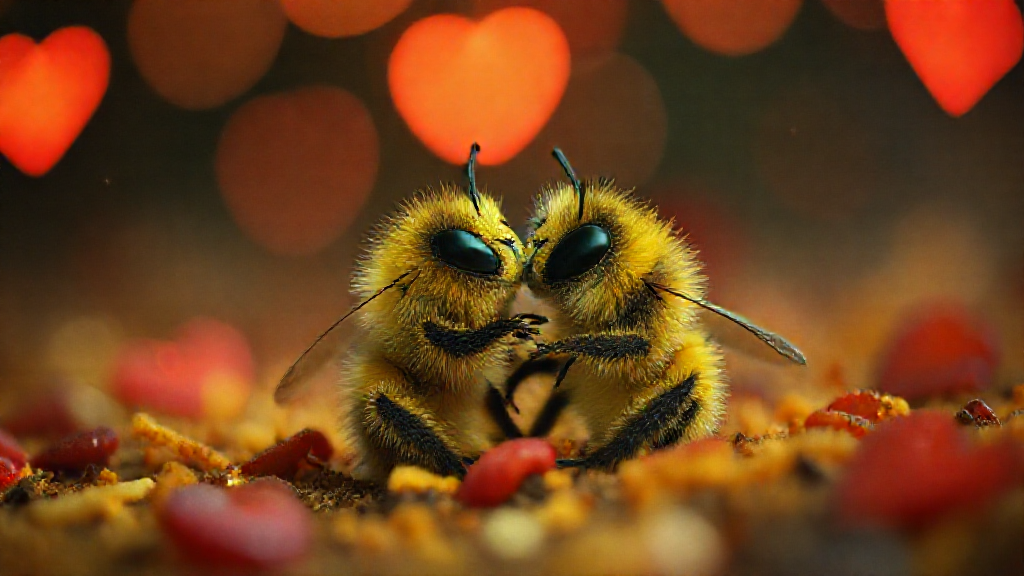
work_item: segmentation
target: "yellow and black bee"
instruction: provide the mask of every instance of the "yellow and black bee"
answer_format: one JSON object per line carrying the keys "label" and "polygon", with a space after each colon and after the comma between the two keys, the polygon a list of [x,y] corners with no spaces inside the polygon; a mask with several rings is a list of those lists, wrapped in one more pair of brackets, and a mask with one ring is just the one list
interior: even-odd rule
{"label": "yellow and black bee", "polygon": [[[523,277],[534,294],[551,302],[560,316],[555,324],[564,327],[554,340],[538,345],[537,357],[564,358],[549,405],[531,433],[540,434],[560,407],[569,402],[585,420],[592,434],[586,454],[578,459],[561,461],[565,465],[612,469],[620,462],[664,447],[714,434],[723,419],[727,389],[721,351],[706,333],[696,313],[702,307],[734,321],[795,363],[805,364],[804,356],[783,338],[705,300],[706,281],[694,251],[653,208],[606,180],[580,182],[560,150],[553,150],[570,181],[546,188],[538,197],[527,243],[528,259]],[[508,387],[505,393],[510,399],[515,387]]]}
{"label": "yellow and black bee", "polygon": [[303,362],[315,345],[350,315],[359,310],[365,334],[358,340],[343,367],[343,392],[352,403],[345,425],[360,447],[361,462],[355,471],[358,477],[383,478],[396,464],[413,464],[443,475],[463,476],[467,462],[494,443],[512,424],[498,394],[488,383],[502,381],[515,361],[514,345],[531,339],[545,318],[527,313],[508,318],[508,311],[520,285],[524,260],[523,244],[502,216],[498,202],[477,190],[474,170],[477,144],[470,151],[468,191],[448,185],[422,191],[375,227],[353,274],[353,292],[361,302],[319,337],[286,373],[275,393],[279,400],[287,396],[300,377]]}

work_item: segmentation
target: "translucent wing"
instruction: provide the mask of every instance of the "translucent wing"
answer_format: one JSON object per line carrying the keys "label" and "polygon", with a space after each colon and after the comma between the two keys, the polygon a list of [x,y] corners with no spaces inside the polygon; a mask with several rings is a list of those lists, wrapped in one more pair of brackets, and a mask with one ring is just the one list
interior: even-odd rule
{"label": "translucent wing", "polygon": [[382,293],[398,284],[402,280],[414,272],[414,270],[404,273],[362,302],[355,306],[315,339],[289,368],[284,375],[275,390],[274,399],[279,404],[287,403],[297,395],[311,376],[317,372],[330,357],[336,346],[327,345],[335,340],[331,337],[335,330],[339,326],[348,318]]}
{"label": "translucent wing", "polygon": [[658,291],[664,292],[684,299],[693,303],[741,328],[767,345],[784,358],[799,365],[806,365],[806,358],[803,353],[787,340],[781,336],[758,326],[742,316],[721,307],[702,298],[692,297],[672,288],[651,282],[646,282],[650,287]]}

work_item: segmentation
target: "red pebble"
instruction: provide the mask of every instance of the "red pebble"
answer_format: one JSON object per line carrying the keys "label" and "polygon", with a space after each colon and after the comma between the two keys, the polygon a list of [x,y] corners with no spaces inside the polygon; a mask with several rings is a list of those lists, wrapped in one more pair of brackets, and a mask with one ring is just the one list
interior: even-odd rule
{"label": "red pebble", "polygon": [[993,425],[1000,426],[1001,424],[997,416],[991,408],[982,399],[975,399],[968,402],[957,415],[957,419],[964,424],[974,424],[980,427]]}
{"label": "red pebble", "polygon": [[205,484],[186,486],[170,494],[161,512],[161,525],[182,556],[196,564],[231,568],[262,569],[278,567],[300,558],[309,550],[312,536],[312,520],[310,511],[297,500],[291,490],[277,480],[261,480],[236,488],[223,488]]}
{"label": "red pebble", "polygon": [[34,398],[21,407],[4,421],[3,426],[12,434],[19,437],[27,436],[49,438],[61,438],[77,431],[82,428],[71,408],[67,394],[59,392],[55,392]]}
{"label": "red pebble", "polygon": [[0,456],[0,492],[2,492],[18,481],[23,466],[18,466],[8,458]]}
{"label": "red pebble", "polygon": [[883,405],[881,395],[876,392],[868,390],[862,390],[848,393],[841,396],[831,403],[826,410],[833,411],[843,412],[863,418],[873,423],[880,422],[883,409]]}
{"label": "red pebble", "polygon": [[292,479],[298,471],[301,465],[309,461],[311,457],[317,461],[323,462],[329,459],[333,453],[333,449],[326,437],[321,432],[311,429],[305,429],[260,453],[241,466],[241,472],[246,475],[253,476],[274,476],[287,480]]}
{"label": "red pebble", "polygon": [[117,450],[119,443],[118,436],[113,430],[102,426],[92,430],[78,433],[65,438],[31,459],[32,467],[53,471],[81,471],[90,465],[107,466],[110,456]]}
{"label": "red pebble", "polygon": [[865,438],[837,487],[839,517],[851,525],[914,528],[926,525],[952,511],[977,512],[1020,480],[1014,445],[1001,443],[980,447],[974,446],[948,413],[924,410],[906,417],[889,420],[879,425],[876,432]]}
{"label": "red pebble", "polygon": [[990,384],[1000,356],[994,332],[989,326],[960,306],[948,305],[934,305],[918,311],[906,319],[903,327],[886,347],[879,377],[879,388],[910,400],[944,394],[982,390]]}
{"label": "red pebble", "polygon": [[10,435],[3,430],[0,430],[0,457],[5,458],[19,469],[24,466],[28,459],[26,454],[15,438]]}
{"label": "red pebble", "polygon": [[818,410],[809,415],[806,419],[804,424],[805,428],[830,428],[838,430],[845,430],[857,438],[861,438],[873,429],[873,425],[870,420],[860,416],[839,411],[829,410]]}
{"label": "red pebble", "polygon": [[469,507],[494,507],[503,503],[516,493],[524,480],[532,474],[541,474],[555,467],[556,455],[555,449],[545,440],[537,438],[522,438],[505,442],[482,455],[478,461],[470,466],[464,479],[456,495],[456,499]]}

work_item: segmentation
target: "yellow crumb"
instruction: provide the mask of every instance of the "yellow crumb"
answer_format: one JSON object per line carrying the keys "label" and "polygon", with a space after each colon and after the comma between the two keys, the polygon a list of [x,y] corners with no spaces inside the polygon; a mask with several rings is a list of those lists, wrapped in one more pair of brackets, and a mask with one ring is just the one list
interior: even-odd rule
{"label": "yellow crumb", "polygon": [[172,461],[165,463],[156,478],[156,487],[151,495],[155,506],[160,506],[172,492],[178,488],[199,482],[196,475],[187,467],[180,463]]}
{"label": "yellow crumb", "polygon": [[102,486],[111,485],[117,484],[119,480],[118,475],[114,472],[106,468],[104,468],[97,476],[97,484]]}
{"label": "yellow crumb", "polygon": [[544,487],[549,491],[554,491],[571,488],[574,482],[572,474],[565,470],[553,469],[544,473],[543,477]]}
{"label": "yellow crumb", "polygon": [[886,419],[898,416],[907,416],[910,412],[909,405],[906,400],[901,397],[886,394],[881,396],[881,408],[879,416],[883,419]]}
{"label": "yellow crumb", "polygon": [[563,534],[573,532],[585,525],[590,512],[590,503],[586,501],[578,494],[570,490],[561,490],[552,494],[548,500],[537,512],[538,519],[543,527],[549,532]]}
{"label": "yellow crumb", "polygon": [[120,512],[125,503],[141,500],[151,492],[156,483],[151,479],[144,478],[138,480],[106,486],[88,487],[78,492],[51,499],[34,501],[28,508],[28,515],[37,524],[49,527],[82,523],[98,518],[110,518]]}
{"label": "yellow crumb", "polygon": [[398,493],[423,493],[433,490],[439,493],[451,495],[457,491],[461,483],[459,479],[452,476],[442,477],[415,466],[397,466],[392,471],[388,479],[388,491]]}
{"label": "yellow crumb", "polygon": [[698,488],[728,486],[735,485],[741,472],[741,461],[734,453],[732,446],[725,442],[716,441],[712,444],[705,444],[698,447],[696,444],[684,445],[658,453],[653,456],[624,462],[620,467],[619,472],[623,493],[634,506],[643,507],[657,502],[665,491],[684,493]]}
{"label": "yellow crumb", "polygon": [[159,424],[146,413],[136,413],[132,418],[132,432],[135,436],[146,439],[155,445],[165,447],[171,450],[182,460],[193,463],[205,471],[228,468],[232,462],[221,454],[207,446]]}

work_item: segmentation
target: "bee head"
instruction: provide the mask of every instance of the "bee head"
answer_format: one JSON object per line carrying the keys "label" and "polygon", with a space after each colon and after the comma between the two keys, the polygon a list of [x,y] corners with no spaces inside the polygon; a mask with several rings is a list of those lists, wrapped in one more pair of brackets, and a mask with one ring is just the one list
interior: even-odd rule
{"label": "bee head", "polygon": [[613,321],[622,309],[632,306],[639,294],[647,293],[646,280],[681,287],[696,294],[703,294],[702,277],[692,251],[673,232],[671,222],[659,219],[655,210],[609,180],[579,180],[560,151],[556,149],[555,156],[564,168],[569,180],[549,186],[538,196],[526,246],[527,259],[523,276],[531,290],[540,297],[551,297],[578,323],[597,325]]}
{"label": "bee head", "polygon": [[369,306],[363,322],[374,322],[374,310],[394,316],[395,298],[417,303],[421,311],[428,307],[447,318],[472,325],[493,320],[511,301],[521,280],[525,251],[521,242],[502,215],[499,202],[477,189],[474,169],[476,152],[480,149],[474,145],[470,155],[468,189],[453,185],[424,189],[400,206],[397,212],[384,219],[371,235],[367,251],[357,267],[353,284],[356,295],[365,298],[403,273],[413,272],[394,295],[383,298],[381,303]]}

